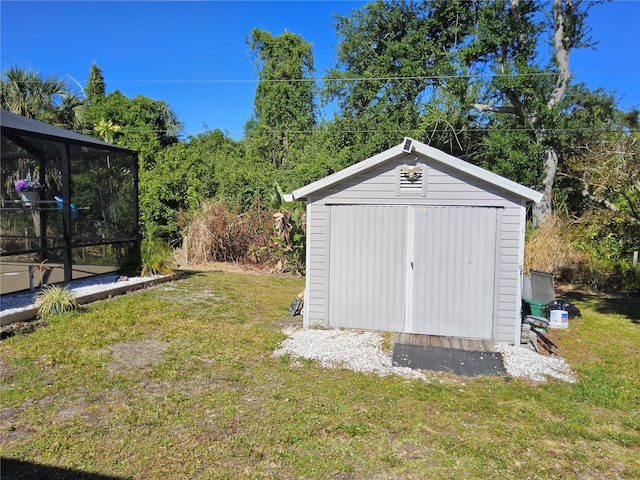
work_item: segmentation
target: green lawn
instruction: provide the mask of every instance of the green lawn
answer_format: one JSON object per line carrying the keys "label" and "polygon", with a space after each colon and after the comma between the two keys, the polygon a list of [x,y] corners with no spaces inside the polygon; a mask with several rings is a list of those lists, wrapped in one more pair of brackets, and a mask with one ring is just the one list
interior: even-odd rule
{"label": "green lawn", "polygon": [[0,441],[5,467],[24,461],[21,474],[3,474],[3,478],[44,478],[54,478],[53,466],[64,470],[64,478],[206,479],[211,478],[405,479],[442,478],[599,478],[640,478],[640,298],[577,296],[570,299],[583,311],[583,317],[572,321],[569,330],[556,330],[553,335],[580,380],[573,384],[555,381],[536,385],[519,379],[458,377],[432,373],[430,382],[394,377],[381,378],[342,370],[325,370],[308,361],[292,362],[270,355],[285,338],[282,327],[301,322],[286,315],[290,302],[304,286],[304,279],[248,274],[215,272],[187,274],[186,279],[89,305],[82,312],[61,315],[32,332],[0,341],[0,360],[2,407]]}

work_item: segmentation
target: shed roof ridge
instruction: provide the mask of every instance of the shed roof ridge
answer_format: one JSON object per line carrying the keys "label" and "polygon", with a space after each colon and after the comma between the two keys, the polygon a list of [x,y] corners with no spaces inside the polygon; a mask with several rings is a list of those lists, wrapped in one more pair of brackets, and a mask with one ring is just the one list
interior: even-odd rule
{"label": "shed roof ridge", "polygon": [[[461,172],[536,203],[541,200],[542,194],[518,183],[451,155],[436,148],[412,139],[412,151]],[[318,191],[323,190],[394,159],[398,156],[408,153],[403,149],[406,139],[402,143],[375,155],[293,191],[291,195],[294,200],[301,200]]]}

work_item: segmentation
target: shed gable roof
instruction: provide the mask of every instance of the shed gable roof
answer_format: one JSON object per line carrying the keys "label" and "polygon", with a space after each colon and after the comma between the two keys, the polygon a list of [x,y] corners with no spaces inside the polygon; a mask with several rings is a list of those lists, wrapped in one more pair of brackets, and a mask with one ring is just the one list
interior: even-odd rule
{"label": "shed gable roof", "polygon": [[525,199],[537,203],[542,199],[542,194],[508,179],[462,160],[421,142],[406,138],[402,143],[376,155],[298,189],[292,192],[293,200],[303,200],[322,190],[336,185],[404,154],[409,153],[407,149],[408,145],[411,153],[417,153],[433,161],[443,164],[463,173]]}

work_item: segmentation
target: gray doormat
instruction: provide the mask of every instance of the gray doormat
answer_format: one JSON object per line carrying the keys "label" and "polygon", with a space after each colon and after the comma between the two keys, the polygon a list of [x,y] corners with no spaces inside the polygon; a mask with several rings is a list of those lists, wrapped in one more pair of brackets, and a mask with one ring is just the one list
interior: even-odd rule
{"label": "gray doormat", "polygon": [[431,370],[465,376],[498,376],[506,374],[500,352],[488,352],[468,351],[456,349],[403,344],[395,344],[392,359],[394,366],[408,367],[414,369]]}

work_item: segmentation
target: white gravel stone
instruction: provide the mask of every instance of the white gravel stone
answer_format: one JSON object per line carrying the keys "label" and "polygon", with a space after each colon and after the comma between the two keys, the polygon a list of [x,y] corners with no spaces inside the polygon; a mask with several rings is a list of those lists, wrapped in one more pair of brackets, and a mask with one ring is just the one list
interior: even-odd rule
{"label": "white gravel stone", "polygon": [[[65,284],[63,283],[57,285],[68,287],[73,294],[78,297],[110,290],[147,281],[158,277],[127,277],[118,281],[123,276],[116,274],[108,274],[76,280]],[[38,289],[35,293],[30,291],[8,294],[0,296],[0,317],[18,312],[35,306]]]}
{"label": "white gravel stone", "polygon": [[[423,372],[405,367],[393,367],[391,353],[382,349],[383,336],[375,332],[362,332],[351,330],[323,329],[306,329],[288,329],[282,332],[289,336],[274,353],[277,358],[288,354],[293,358],[303,358],[317,361],[324,368],[343,368],[364,373],[370,373],[382,376],[395,375],[411,378],[427,380]],[[495,346],[502,355],[505,369],[510,376],[524,378],[537,382],[545,382],[551,377],[574,383],[576,379],[565,359],[555,357],[546,357],[525,348],[502,343]]]}
{"label": "white gravel stone", "polygon": [[286,339],[273,355],[277,357],[283,356],[288,354],[292,357],[309,359],[317,361],[320,365],[326,368],[343,368],[363,373],[370,373],[382,376],[396,375],[408,378],[427,380],[422,372],[405,367],[393,367],[391,355],[382,348],[383,338],[381,334],[373,332],[359,332],[351,330],[319,329],[299,329],[294,331],[290,330],[283,332],[291,338]]}
{"label": "white gravel stone", "polygon": [[571,383],[575,382],[576,378],[569,365],[563,358],[557,357],[547,357],[528,349],[503,343],[497,343],[496,348],[502,355],[506,372],[513,377],[519,377],[528,379],[537,382],[543,382],[549,378],[556,378]]}

